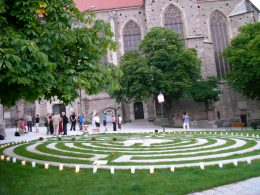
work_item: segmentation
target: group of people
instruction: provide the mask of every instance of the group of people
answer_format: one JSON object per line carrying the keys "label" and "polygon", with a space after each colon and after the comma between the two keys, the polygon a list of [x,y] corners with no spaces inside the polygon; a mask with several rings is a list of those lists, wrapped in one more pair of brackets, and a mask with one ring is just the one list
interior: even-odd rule
{"label": "group of people", "polygon": [[67,135],[67,125],[69,122],[68,118],[65,113],[66,112],[62,112],[62,114],[54,113],[56,114],[49,114],[48,112],[47,117],[45,123],[46,128],[47,126],[47,135],[49,134],[54,135],[52,134],[61,135]]}
{"label": "group of people", "polygon": [[[115,115],[112,115],[112,118],[111,118],[113,126],[113,131],[117,131],[117,126],[118,128],[118,130],[121,131],[122,125],[122,118],[120,114],[119,114],[117,119]],[[94,122],[96,127],[99,131],[100,129],[100,119],[98,115],[99,114],[95,114],[93,118],[93,124]],[[103,118],[103,124],[105,131],[107,131],[107,127],[108,119],[107,113],[104,113]]]}
{"label": "group of people", "polygon": [[[28,114],[28,115],[25,116],[27,117],[23,117],[18,120],[18,124],[17,125],[19,133],[22,134],[30,132],[33,132],[32,128],[33,126],[33,119],[31,115],[32,114]],[[34,123],[35,122],[36,131],[34,132],[39,133],[39,127],[40,119],[39,115],[36,115],[35,119]]]}

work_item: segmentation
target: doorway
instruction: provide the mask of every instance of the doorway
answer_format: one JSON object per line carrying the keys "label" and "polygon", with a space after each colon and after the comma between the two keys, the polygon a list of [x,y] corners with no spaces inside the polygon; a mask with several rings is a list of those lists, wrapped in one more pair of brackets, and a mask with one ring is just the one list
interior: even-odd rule
{"label": "doorway", "polygon": [[144,119],[144,114],[143,103],[141,102],[138,102],[134,103],[134,109],[135,119]]}
{"label": "doorway", "polygon": [[247,128],[247,115],[240,115],[240,119],[242,123],[244,123]]}
{"label": "doorway", "polygon": [[64,104],[54,104],[52,107],[52,113],[55,114],[56,113],[61,114],[63,112],[67,113],[66,112],[66,108]]}

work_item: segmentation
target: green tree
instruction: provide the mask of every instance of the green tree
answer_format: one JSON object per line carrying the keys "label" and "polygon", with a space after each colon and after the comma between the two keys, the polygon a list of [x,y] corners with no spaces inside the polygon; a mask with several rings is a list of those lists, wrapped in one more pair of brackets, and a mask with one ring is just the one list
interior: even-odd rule
{"label": "green tree", "polygon": [[[210,85],[207,80],[202,80],[200,73],[200,62],[194,49],[189,49],[184,47],[183,43],[178,34],[173,31],[163,28],[159,28],[157,27],[150,30],[146,35],[140,46],[141,52],[126,53],[122,58],[120,67],[124,75],[120,81],[121,89],[114,92],[112,96],[117,98],[117,101],[135,101],[146,100],[152,98],[156,99],[159,92],[163,93],[165,97],[168,117],[170,124],[173,124],[173,101],[182,98],[192,98],[196,101],[205,103],[207,105],[216,100],[218,96],[218,93],[211,94],[209,90],[213,88],[217,88],[217,82],[214,83],[212,78]],[[200,95],[196,93],[197,89],[201,93]]]}
{"label": "green tree", "polygon": [[228,74],[227,79],[233,88],[245,96],[252,99],[256,98],[260,100],[260,22],[255,23],[246,24],[246,25],[239,28],[239,34],[232,39],[230,46],[225,49],[225,55],[228,61],[232,66],[232,71]]}
{"label": "green tree", "polygon": [[[74,100],[78,95],[78,89],[84,89],[89,94],[94,94],[99,92],[105,88],[116,87],[114,78],[117,73],[116,68],[109,64],[105,65],[100,63],[101,56],[105,55],[109,49],[115,49],[115,44],[112,38],[113,35],[108,24],[101,20],[95,19],[95,15],[90,12],[80,13],[71,0],[42,1],[38,0],[0,0],[0,96],[1,104],[9,106],[14,105],[17,100],[22,99],[29,101],[33,101],[39,98],[50,100],[55,96],[66,104]],[[73,26],[81,25],[81,28],[73,28]],[[112,81],[113,85],[109,85]]]}

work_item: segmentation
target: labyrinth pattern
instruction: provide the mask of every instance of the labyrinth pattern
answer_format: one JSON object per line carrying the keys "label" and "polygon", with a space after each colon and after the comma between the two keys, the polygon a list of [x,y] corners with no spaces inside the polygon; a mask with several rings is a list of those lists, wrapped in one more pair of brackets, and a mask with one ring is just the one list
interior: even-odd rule
{"label": "labyrinth pattern", "polygon": [[[251,160],[260,159],[260,141],[258,136],[239,133],[215,132],[173,132],[169,133],[157,134],[150,133],[128,134],[102,134],[85,136],[67,137],[58,138],[54,137],[40,141],[39,140],[14,144],[4,147],[3,154],[10,157],[31,162],[35,162],[39,164],[43,164],[47,163],[51,165],[57,166],[61,163],[67,167],[74,167],[79,164],[81,168],[92,168],[96,166],[100,168],[109,168],[113,167],[119,169],[130,169],[134,167],[137,169],[149,169],[151,166],[155,168],[186,167],[216,165],[223,166],[221,165],[232,163],[235,165],[240,162],[244,162],[251,163]],[[102,161],[104,164],[97,164]]]}

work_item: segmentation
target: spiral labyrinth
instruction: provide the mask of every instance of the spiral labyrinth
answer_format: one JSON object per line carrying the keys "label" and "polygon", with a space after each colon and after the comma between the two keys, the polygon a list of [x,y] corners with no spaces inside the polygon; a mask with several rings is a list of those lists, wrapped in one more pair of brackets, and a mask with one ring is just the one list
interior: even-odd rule
{"label": "spiral labyrinth", "polygon": [[41,164],[47,163],[57,166],[61,163],[65,166],[72,167],[79,164],[81,168],[93,168],[97,163],[100,168],[109,168],[113,166],[118,169],[128,169],[132,167],[139,169],[145,169],[152,166],[156,168],[183,167],[200,166],[202,163],[206,165],[215,165],[246,161],[250,164],[253,159],[260,159],[260,141],[258,136],[239,133],[213,132],[171,132],[173,133],[155,134],[150,133],[140,134],[103,134],[87,136],[63,137],[61,139],[54,137],[40,141],[39,140],[15,144],[4,148],[3,154],[20,160],[24,160],[34,162]]}

